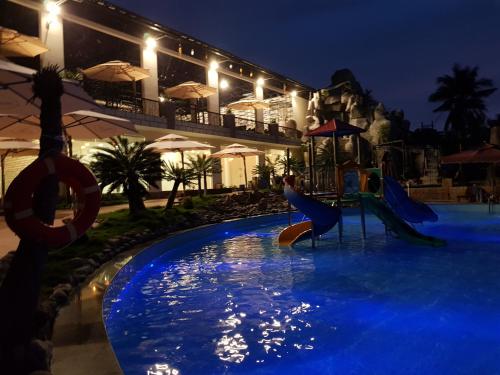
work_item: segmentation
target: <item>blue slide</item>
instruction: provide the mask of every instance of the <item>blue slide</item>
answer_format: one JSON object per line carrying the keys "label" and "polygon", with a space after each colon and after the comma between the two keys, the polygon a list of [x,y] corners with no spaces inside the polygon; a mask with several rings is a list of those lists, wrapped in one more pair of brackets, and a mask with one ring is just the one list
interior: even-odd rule
{"label": "blue slide", "polygon": [[412,223],[421,223],[425,221],[434,222],[438,220],[438,216],[429,206],[422,202],[417,201],[407,196],[406,192],[398,182],[393,177],[385,176],[383,180],[384,182],[384,199],[393,212],[406,221]]}
{"label": "blue slide", "polygon": [[339,208],[323,203],[313,198],[297,192],[289,185],[285,183],[284,194],[289,202],[311,220],[289,226],[282,231],[279,236],[279,242],[280,246],[291,246],[296,242],[310,237],[314,228],[314,235],[318,236],[325,233],[335,226],[339,219],[341,212]]}

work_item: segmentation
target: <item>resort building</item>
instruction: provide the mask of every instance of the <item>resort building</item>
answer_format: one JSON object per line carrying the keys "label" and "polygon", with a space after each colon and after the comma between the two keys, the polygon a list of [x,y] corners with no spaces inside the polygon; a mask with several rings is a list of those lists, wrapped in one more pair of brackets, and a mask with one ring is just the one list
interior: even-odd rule
{"label": "resort building", "polygon": [[[36,58],[13,58],[14,62],[34,69],[52,64],[62,67],[67,78],[82,80],[86,91],[102,106],[105,113],[131,120],[145,139],[152,140],[169,133],[182,135],[215,147],[208,151],[196,151],[214,153],[233,143],[239,143],[264,151],[266,155],[247,157],[247,175],[252,177],[252,170],[268,156],[274,159],[289,150],[293,153],[300,151],[302,133],[306,126],[306,114],[308,101],[312,88],[190,36],[171,29],[107,2],[99,0],[71,0],[55,2],[24,0],[7,0],[0,7],[0,26],[17,30],[21,33],[38,37],[50,49]],[[82,70],[114,60],[120,60],[148,70],[150,76],[137,82],[104,82],[90,79],[81,74]],[[209,178],[209,188],[239,186],[244,183],[243,165],[240,160],[224,159],[220,163],[222,172]],[[168,96],[166,90],[187,81],[192,81],[212,88],[212,95],[195,99],[179,100]],[[105,141],[74,139],[73,144],[74,154],[85,159],[91,155],[93,147]],[[7,184],[30,158],[20,157],[8,161],[6,168]],[[243,100],[263,103],[263,105],[229,111],[228,104]],[[176,162],[180,161],[179,153],[167,153],[162,157]],[[162,190],[169,190],[170,186],[166,181],[162,183]]]}

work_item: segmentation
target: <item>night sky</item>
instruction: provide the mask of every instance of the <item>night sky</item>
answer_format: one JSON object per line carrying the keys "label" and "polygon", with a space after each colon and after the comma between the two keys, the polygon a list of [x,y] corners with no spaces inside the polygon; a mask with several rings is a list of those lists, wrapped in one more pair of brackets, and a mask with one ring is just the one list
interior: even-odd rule
{"label": "night sky", "polygon": [[[196,37],[251,61],[317,88],[328,86],[332,72],[341,68],[350,68],[364,88],[371,89],[378,100],[383,101],[388,109],[402,108],[415,127],[421,122],[442,124],[446,116],[432,113],[433,106],[427,102],[427,97],[435,89],[435,78],[451,71],[452,64],[457,62],[463,65],[480,66],[480,76],[493,79],[496,86],[500,86],[500,0],[420,0],[416,1],[394,0],[310,0],[306,1],[276,0],[231,1],[223,0],[111,0],[117,4],[165,25]],[[500,112],[500,93],[496,92],[487,102],[491,118]]]}

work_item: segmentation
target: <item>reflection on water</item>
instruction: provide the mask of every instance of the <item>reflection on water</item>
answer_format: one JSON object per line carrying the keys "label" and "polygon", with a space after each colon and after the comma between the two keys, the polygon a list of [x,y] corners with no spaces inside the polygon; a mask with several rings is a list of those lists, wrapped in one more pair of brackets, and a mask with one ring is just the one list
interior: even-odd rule
{"label": "reflection on water", "polygon": [[[335,231],[328,234],[314,251],[305,243],[293,249],[279,249],[272,243],[284,223],[277,223],[247,230],[235,228],[214,235],[204,243],[187,241],[178,247],[183,251],[168,252],[134,271],[130,282],[109,298],[106,327],[119,361],[126,374],[257,374],[294,373],[411,374],[500,373],[497,359],[500,354],[500,322],[496,318],[500,310],[500,279],[496,265],[500,263],[500,252],[484,245],[480,232],[493,236],[493,226],[500,226],[500,216],[468,215],[466,219],[482,223],[462,239],[460,233],[465,225],[454,212],[445,211],[443,222],[420,229],[428,234],[447,238],[450,244],[449,248],[436,250],[413,246],[385,237],[382,225],[368,216],[367,241],[361,240],[358,216],[345,217],[345,241],[339,246]],[[448,231],[452,224],[462,228]],[[473,238],[480,238],[480,248]]]}
{"label": "reflection on water", "polygon": [[146,374],[149,375],[178,375],[180,374],[179,370],[171,367],[167,364],[156,364],[149,369],[148,369]]}

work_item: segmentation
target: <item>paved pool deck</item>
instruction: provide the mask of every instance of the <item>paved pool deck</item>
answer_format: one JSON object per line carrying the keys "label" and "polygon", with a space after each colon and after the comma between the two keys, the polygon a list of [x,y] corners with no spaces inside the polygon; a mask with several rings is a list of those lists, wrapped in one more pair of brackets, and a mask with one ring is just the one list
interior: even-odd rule
{"label": "paved pool deck", "polygon": [[[0,216],[0,259],[9,252],[17,249],[19,239],[8,227],[5,221],[4,216]],[[100,214],[112,212],[128,208],[128,204],[121,204],[119,205],[104,206],[100,208]],[[61,223],[61,220],[68,217],[72,217],[72,210],[58,210],[56,214],[56,223]],[[147,207],[164,206],[166,203],[166,199],[154,199],[145,201],[146,208]]]}

